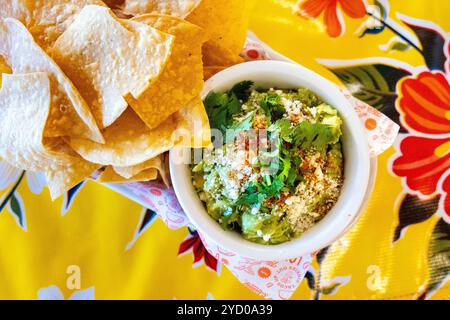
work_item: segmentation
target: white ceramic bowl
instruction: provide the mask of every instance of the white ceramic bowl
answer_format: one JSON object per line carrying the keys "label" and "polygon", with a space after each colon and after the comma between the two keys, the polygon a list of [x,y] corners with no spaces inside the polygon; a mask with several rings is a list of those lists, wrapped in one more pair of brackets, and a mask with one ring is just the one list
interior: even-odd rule
{"label": "white ceramic bowl", "polygon": [[225,249],[246,257],[264,260],[276,260],[287,259],[304,255],[318,250],[329,245],[347,231],[353,221],[355,221],[363,204],[369,178],[370,159],[365,131],[356,113],[345,97],[338,89],[336,85],[317,74],[305,68],[293,63],[274,61],[257,61],[245,63],[231,67],[215,75],[206,82],[202,95],[203,99],[210,91],[224,92],[240,81],[249,80],[253,81],[258,88],[275,88],[294,89],[301,87],[308,88],[317,94],[325,101],[337,109],[343,120],[343,144],[345,167],[345,178],[340,197],[335,205],[323,219],[297,239],[278,245],[264,245],[253,243],[244,239],[236,232],[223,230],[218,223],[209,216],[202,202],[199,198],[192,184],[189,166],[179,162],[180,150],[172,150],[170,156],[170,168],[173,185],[180,204],[192,223],[204,237]]}

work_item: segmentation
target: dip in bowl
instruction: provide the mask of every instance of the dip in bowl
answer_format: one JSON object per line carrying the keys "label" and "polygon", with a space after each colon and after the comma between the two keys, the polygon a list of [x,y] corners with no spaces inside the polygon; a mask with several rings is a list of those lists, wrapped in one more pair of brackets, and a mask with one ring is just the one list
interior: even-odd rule
{"label": "dip in bowl", "polygon": [[296,90],[276,89],[255,89],[252,81],[244,81],[234,85],[232,89],[225,93],[210,92],[205,99],[205,105],[212,128],[219,128],[213,148],[204,153],[201,161],[192,165],[192,182],[209,215],[217,221],[224,230],[234,230],[250,241],[263,244],[279,244],[298,237],[323,218],[337,201],[343,181],[343,158],[340,140],[342,121],[336,109],[324,102],[315,94],[307,88],[300,88]]}
{"label": "dip in bowl", "polygon": [[[365,132],[356,112],[334,84],[307,69],[291,63],[272,61],[257,61],[234,66],[219,73],[206,82],[202,97],[207,108],[214,134],[214,149],[203,153],[199,159],[185,150],[175,149],[170,152],[170,166],[173,185],[181,205],[193,224],[206,239],[225,249],[249,258],[276,260],[296,257],[316,251],[330,244],[342,235],[356,219],[363,204],[369,178],[369,154]],[[266,131],[267,135],[268,153],[266,159],[253,159],[249,146],[256,136],[258,148],[265,144],[259,141],[264,134],[248,135],[248,128]],[[231,105],[231,117],[217,109],[224,94],[229,98],[238,83],[237,99],[239,103],[235,110]],[[245,160],[240,158],[239,148],[232,150],[241,138]],[[236,166],[245,170],[234,179],[226,179],[242,170],[227,170]],[[222,133],[223,140],[215,140],[218,132]],[[228,128],[238,129],[227,133]]]}

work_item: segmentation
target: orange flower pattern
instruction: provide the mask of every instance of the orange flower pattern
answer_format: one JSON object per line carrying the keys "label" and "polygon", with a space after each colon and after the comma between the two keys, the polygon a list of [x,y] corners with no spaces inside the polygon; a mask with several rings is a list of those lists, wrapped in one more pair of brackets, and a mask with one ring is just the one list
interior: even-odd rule
{"label": "orange flower pattern", "polygon": [[338,37],[343,33],[343,29],[345,25],[338,4],[340,5],[345,14],[354,19],[363,18],[366,14],[366,8],[363,0],[307,0],[298,2],[298,12],[301,17],[317,19],[323,12],[323,17],[327,32],[332,37]]}

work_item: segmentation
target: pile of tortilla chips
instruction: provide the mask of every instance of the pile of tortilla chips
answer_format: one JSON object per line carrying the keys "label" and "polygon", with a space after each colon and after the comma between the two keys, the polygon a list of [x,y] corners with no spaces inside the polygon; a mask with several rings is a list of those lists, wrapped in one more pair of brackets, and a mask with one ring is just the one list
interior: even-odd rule
{"label": "pile of tortilla chips", "polygon": [[211,141],[209,122],[200,95],[205,75],[210,75],[230,65],[241,62],[239,54],[245,40],[249,15],[254,1],[218,0],[72,0],[3,0],[0,9],[0,136],[0,158],[17,168],[45,173],[52,198],[58,197],[80,182],[96,173],[100,182],[146,181],[160,179],[168,184],[167,151],[176,146],[189,147],[206,147]]}

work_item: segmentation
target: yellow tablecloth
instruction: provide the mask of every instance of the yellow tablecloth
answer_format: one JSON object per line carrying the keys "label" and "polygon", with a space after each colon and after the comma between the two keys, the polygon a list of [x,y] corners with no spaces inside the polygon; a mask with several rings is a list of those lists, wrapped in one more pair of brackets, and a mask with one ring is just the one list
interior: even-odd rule
{"label": "yellow tablecloth", "polygon": [[[260,298],[245,287],[225,268],[218,267],[218,273],[207,267],[203,258],[193,266],[194,256],[188,242],[184,244],[185,254],[178,256],[180,246],[189,234],[187,229],[172,231],[137,204],[106,188],[91,181],[80,187],[75,194],[51,203],[47,189],[41,190],[34,175],[26,174],[0,214],[0,298],[9,299],[62,298],[129,299],[229,299]],[[392,170],[392,162],[400,155],[392,148],[379,158],[377,179],[374,191],[366,212],[346,236],[321,253],[313,263],[311,271],[294,295],[292,299],[413,299],[422,298],[441,299],[450,297],[450,284],[445,281],[450,272],[450,231],[445,219],[445,183],[441,182],[434,193],[421,199],[415,196],[417,190],[413,190],[399,171]],[[448,17],[450,2],[441,0],[381,1],[386,15],[385,22],[401,35],[406,35],[406,41],[387,28],[381,31],[375,20],[367,22],[370,17],[352,18],[344,11],[345,29],[340,37],[331,37],[320,17],[313,22],[293,13],[296,0],[259,0],[252,17],[251,29],[265,42],[278,51],[334,81],[339,82],[335,74],[329,70],[330,62],[317,59],[354,60],[349,65],[357,64],[354,59],[370,59],[364,61],[393,63],[401,68],[406,64],[412,66],[416,75],[430,67],[424,59],[430,51],[404,22],[410,18],[425,20],[422,24],[445,33],[445,43],[432,42],[436,46],[443,46],[441,54],[444,60],[448,57],[450,22]],[[20,173],[0,164],[0,186],[4,201],[20,177]],[[404,134],[430,138],[435,138],[431,132],[419,132],[404,116],[405,127]],[[448,154],[448,131],[437,132],[441,144],[439,156],[445,158]],[[439,178],[448,174],[448,161],[441,170]],[[439,49],[436,57],[428,57],[428,62],[440,60]],[[395,85],[391,93],[382,97],[395,97]],[[444,84],[441,96],[448,97]],[[371,7],[378,15],[381,7]],[[360,38],[366,27],[370,31]],[[447,99],[447,120],[450,109]],[[397,110],[403,109],[397,100]],[[330,0],[312,0],[318,3]],[[350,1],[339,0],[340,5]],[[197,252],[197,259],[202,258],[201,253]],[[447,66],[447,81],[450,74]]]}

